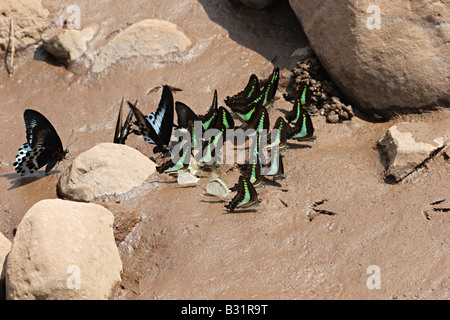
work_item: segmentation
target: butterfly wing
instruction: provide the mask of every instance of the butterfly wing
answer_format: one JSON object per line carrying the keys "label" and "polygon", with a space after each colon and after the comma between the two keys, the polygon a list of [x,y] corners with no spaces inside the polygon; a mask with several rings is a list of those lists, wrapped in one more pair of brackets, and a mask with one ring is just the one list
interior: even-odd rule
{"label": "butterfly wing", "polygon": [[143,137],[147,137],[153,141],[154,141],[157,146],[163,149],[165,148],[159,136],[142,112],[134,105],[128,101],[127,102],[134,115],[137,120],[136,120],[139,127],[139,131],[145,136]]}
{"label": "butterfly wing", "polygon": [[124,100],[123,97],[120,106],[117,120],[116,125],[113,142],[116,143],[122,143],[122,139],[121,137],[123,128],[122,127],[122,118],[123,104]]}
{"label": "butterfly wing", "polygon": [[256,190],[251,182],[245,176],[241,175],[239,178],[239,183],[237,193],[234,198],[230,201],[228,205],[225,205],[225,208],[232,212],[236,209],[241,208],[245,208],[250,206],[258,202],[258,198]]}
{"label": "butterfly wing", "polygon": [[268,78],[269,79],[264,80],[260,85],[262,87],[263,101],[263,105],[270,105],[272,104],[278,87],[279,77],[279,68],[277,67]]}
{"label": "butterfly wing", "polygon": [[170,141],[173,127],[174,115],[174,101],[172,91],[168,85],[163,85],[163,91],[160,102],[158,108],[155,113],[155,126],[160,130],[155,130],[161,138],[163,144],[168,146]]}
{"label": "butterfly wing", "polygon": [[248,82],[244,90],[238,93],[233,96],[228,96],[225,100],[225,104],[231,108],[233,106],[241,104],[245,104],[254,99],[258,94],[260,90],[259,81],[256,75],[252,74],[250,77]]}
{"label": "butterfly wing", "polygon": [[265,107],[261,107],[257,112],[257,113],[253,115],[248,124],[247,130],[248,129],[253,129],[257,131],[266,130],[266,133],[269,129],[270,123],[267,109]]}
{"label": "butterfly wing", "polygon": [[193,122],[199,120],[199,118],[192,109],[185,104],[181,102],[177,101],[176,103],[175,101],[175,108],[177,115],[178,123],[178,127],[183,128],[188,128],[188,124],[189,120]]}
{"label": "butterfly wing", "polygon": [[[172,92],[169,85],[164,85],[163,90],[159,104],[157,109],[154,113],[150,113],[146,118],[160,138],[162,144],[168,146],[170,141],[173,127],[174,111],[174,101]],[[147,136],[146,142],[153,144],[155,144],[154,140],[148,137]]]}
{"label": "butterfly wing", "polygon": [[256,163],[251,164],[251,163],[248,164],[243,174],[250,182],[255,187],[259,186],[262,182],[261,169],[261,165],[259,159],[257,159]]}
{"label": "butterfly wing", "polygon": [[[290,139],[303,140],[310,140],[312,137],[313,139],[314,129],[311,118],[308,112],[304,109],[302,105],[300,104],[300,112],[299,118],[294,127],[291,131],[288,137]],[[295,100],[297,101],[300,99],[298,98]]]}
{"label": "butterfly wing", "polygon": [[[265,148],[269,149],[278,146],[278,148],[282,149],[286,147],[287,139],[290,133],[290,129],[291,129],[289,125],[282,117],[278,117],[273,128],[273,130],[271,133],[271,137],[273,140],[267,142],[269,143]],[[275,137],[272,135],[275,134]]]}
{"label": "butterfly wing", "polygon": [[231,192],[227,185],[226,184],[217,174],[213,173],[209,179],[206,190],[208,194],[216,196],[222,199],[226,199],[229,195]]}
{"label": "butterfly wing", "polygon": [[224,125],[226,129],[233,129],[235,125],[234,120],[230,113],[229,114],[228,110],[221,106],[218,110],[218,119],[217,119],[215,127],[218,128],[216,127],[220,124]]}
{"label": "butterfly wing", "polygon": [[277,148],[271,150],[271,162],[269,165],[262,168],[261,173],[262,175],[267,176],[284,177],[284,168],[281,155],[280,154],[280,150]]}
{"label": "butterfly wing", "polygon": [[67,152],[63,148],[61,140],[53,126],[42,114],[34,110],[28,109],[24,111],[24,118],[26,130],[27,142],[20,148],[14,164],[16,171],[22,175],[29,173],[33,173],[42,167],[47,164],[46,172],[49,172],[57,162],[62,160]]}
{"label": "butterfly wing", "polygon": [[216,128],[210,130],[217,130],[217,133],[213,136],[209,140],[203,141],[202,148],[202,156],[198,162],[204,163],[210,165],[216,163],[218,159],[216,157],[222,148],[225,141],[226,128],[223,124],[219,124]]}
{"label": "butterfly wing", "polygon": [[203,129],[206,130],[215,126],[217,120],[218,110],[218,103],[217,90],[215,90],[214,93],[213,100],[210,109],[209,109],[207,114],[199,116],[199,118],[202,122],[203,126]]}
{"label": "butterfly wing", "polygon": [[287,113],[286,116],[286,120],[290,123],[296,124],[300,117],[301,109],[309,105],[310,103],[310,91],[305,82],[299,88],[296,93],[296,98],[295,98],[292,110]]}
{"label": "butterfly wing", "polygon": [[133,115],[133,114],[132,110],[130,110],[124,123],[122,125],[122,119],[123,105],[124,99],[122,99],[117,120],[116,125],[114,136],[113,143],[122,144],[124,144],[126,139],[131,132],[132,131],[131,127],[131,123]]}

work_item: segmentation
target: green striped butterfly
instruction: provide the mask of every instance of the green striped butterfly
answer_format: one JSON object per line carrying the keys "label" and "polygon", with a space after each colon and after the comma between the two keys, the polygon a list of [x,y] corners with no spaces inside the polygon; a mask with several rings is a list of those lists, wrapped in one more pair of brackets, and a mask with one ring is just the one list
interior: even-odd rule
{"label": "green striped butterfly", "polygon": [[214,93],[213,100],[210,108],[207,114],[198,117],[202,121],[203,129],[206,130],[210,128],[214,127],[215,124],[217,119],[218,114],[217,113],[218,107],[218,103],[217,90],[215,90]]}
{"label": "green striped butterfly", "polygon": [[214,164],[217,160],[216,156],[218,152],[222,147],[225,140],[225,133],[226,129],[223,124],[219,124],[216,128],[219,132],[208,141],[203,141],[203,149],[202,147],[203,152],[202,157],[197,162],[209,165]]}
{"label": "green striped butterfly", "polygon": [[231,109],[231,110],[237,114],[244,124],[247,124],[255,113],[263,106],[270,108],[274,100],[275,94],[278,86],[279,74],[279,69],[277,66],[268,79],[261,81],[259,86],[263,88],[258,92],[258,94],[248,99],[242,99],[237,102],[227,104]]}
{"label": "green striped butterfly", "polygon": [[299,88],[296,94],[297,96],[295,100],[294,101],[293,109],[286,115],[286,120],[290,123],[296,124],[297,122],[300,118],[301,113],[301,109],[306,107],[309,106],[310,102],[310,91],[306,83],[303,83]]}
{"label": "green striped butterfly", "polygon": [[219,124],[223,124],[224,125],[226,129],[233,129],[235,125],[233,118],[229,112],[228,111],[228,110],[221,106],[218,110],[218,117],[216,123],[216,128]]}
{"label": "green striped butterfly", "polygon": [[189,166],[190,162],[191,150],[189,143],[185,143],[181,148],[180,151],[184,151],[183,152],[175,164],[172,159],[170,159],[161,165],[156,167],[157,172],[160,173],[168,173],[175,172],[179,170],[186,170]]}
{"label": "green striped butterfly", "polygon": [[274,176],[274,180],[277,179],[281,179],[285,178],[284,173],[284,168],[283,164],[282,157],[280,154],[280,150],[278,149],[272,149],[271,152],[272,152],[271,156],[272,160],[270,164],[268,166],[264,166],[261,171],[261,174],[265,176]]}
{"label": "green striped butterfly", "polygon": [[261,172],[261,164],[258,158],[256,162],[257,163],[250,164],[252,163],[247,164],[247,166],[243,174],[246,178],[248,178],[250,182],[255,188],[261,185],[262,181]]}
{"label": "green striped butterfly", "polygon": [[295,104],[299,104],[299,115],[298,120],[293,128],[291,128],[289,134],[288,139],[293,139],[303,141],[314,139],[314,129],[311,118],[308,112],[304,108],[302,104],[298,102],[301,98],[297,98]]}
{"label": "green striped butterfly", "polygon": [[264,148],[270,149],[275,146],[278,146],[279,149],[283,149],[286,148],[287,136],[288,138],[290,128],[289,124],[281,117],[278,117],[273,128],[275,131],[276,129],[276,135],[274,141],[268,141],[269,144]]}
{"label": "green striped butterfly", "polygon": [[237,192],[233,199],[229,203],[229,204],[224,206],[232,213],[235,209],[245,208],[249,207],[259,202],[257,193],[252,183],[245,176],[241,175],[239,178],[239,180]]}
{"label": "green striped butterfly", "polygon": [[191,139],[191,145],[192,149],[197,149],[200,144],[202,140],[201,139],[202,134],[201,132],[199,133],[195,131],[195,127],[196,129],[194,122],[190,120],[188,120],[188,122],[187,129],[190,135]]}
{"label": "green striped butterfly", "polygon": [[[263,106],[262,106],[254,116],[250,120],[246,129],[252,129],[256,131],[254,132],[261,132],[262,130],[266,130],[266,133],[269,129],[270,123],[267,109]],[[251,134],[248,136],[252,136],[255,134]]]}
{"label": "green striped butterfly", "polygon": [[256,114],[259,109],[263,106],[263,101],[262,96],[258,96],[257,98],[250,103],[246,105],[244,111],[235,111],[233,110],[235,113],[246,126],[254,114]]}
{"label": "green striped butterfly", "polygon": [[269,109],[273,103],[274,99],[278,86],[280,71],[279,73],[279,69],[277,66],[272,73],[269,77],[269,78],[261,82],[260,85],[262,88],[261,92],[263,96],[263,106],[266,106],[267,109]]}
{"label": "green striped butterfly", "polygon": [[231,97],[229,95],[225,100],[225,104],[233,110],[241,105],[248,103],[248,101],[252,100],[256,98],[260,91],[259,81],[256,75],[252,74],[250,77],[248,82],[244,90]]}

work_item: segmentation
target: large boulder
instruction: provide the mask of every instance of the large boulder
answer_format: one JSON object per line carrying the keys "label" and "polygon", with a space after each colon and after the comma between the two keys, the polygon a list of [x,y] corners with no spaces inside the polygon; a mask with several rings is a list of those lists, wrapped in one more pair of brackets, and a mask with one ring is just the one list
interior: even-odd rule
{"label": "large boulder", "polygon": [[1,232],[0,234],[0,300],[6,299],[5,298],[5,287],[6,267],[6,258],[11,248],[11,243]]}
{"label": "large boulder", "polygon": [[40,300],[61,299],[108,299],[115,285],[121,281],[122,265],[117,247],[114,240],[113,229],[114,215],[103,207],[96,204],[75,202],[57,199],[39,201],[27,212],[18,227],[11,251],[7,258],[6,277],[6,289],[7,299],[35,299]]}
{"label": "large boulder", "polygon": [[158,56],[163,57],[170,53],[177,53],[185,51],[191,46],[192,42],[178,26],[170,22],[156,19],[146,19],[132,25],[119,33],[102,49],[91,70],[96,73],[101,72],[121,59],[143,56]]}
{"label": "large boulder", "polygon": [[313,49],[323,65],[342,92],[349,98],[352,103],[362,109],[388,116],[397,111],[412,111],[437,104],[448,105],[450,101],[448,70],[450,70],[450,54],[448,24],[444,19],[450,15],[450,7],[444,3],[430,0],[410,1],[398,1],[380,0],[372,3],[362,0],[322,0],[318,1],[298,0],[289,0]]}
{"label": "large boulder", "polygon": [[76,157],[69,167],[64,171],[59,180],[57,188],[60,195],[65,198],[72,200],[87,201],[91,201],[104,196],[120,195],[129,192],[135,188],[143,185],[156,170],[156,164],[137,150],[128,146],[122,144],[106,143],[102,143],[97,145]]}
{"label": "large boulder", "polygon": [[49,15],[49,11],[42,7],[42,0],[2,0],[0,3],[0,51],[5,51],[9,43],[10,33],[10,22],[12,17],[14,21],[15,50],[20,50],[28,46],[41,41],[41,32],[50,25]]}

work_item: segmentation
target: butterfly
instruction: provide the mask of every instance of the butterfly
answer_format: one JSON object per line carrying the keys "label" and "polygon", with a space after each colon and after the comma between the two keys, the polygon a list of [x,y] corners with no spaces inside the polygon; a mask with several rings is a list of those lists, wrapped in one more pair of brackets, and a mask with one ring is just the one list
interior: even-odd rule
{"label": "butterfly", "polygon": [[131,126],[131,122],[133,115],[133,114],[132,110],[130,110],[128,115],[123,124],[122,123],[122,117],[123,105],[124,99],[122,99],[120,106],[115,130],[113,143],[124,144],[129,134],[130,134],[134,131],[133,130]]}
{"label": "butterfly", "polygon": [[263,106],[265,106],[268,110],[273,103],[275,96],[278,86],[279,78],[280,74],[278,66],[267,79],[260,82],[261,92],[263,96]]}
{"label": "butterfly", "polygon": [[[278,117],[276,121],[272,131],[271,130],[271,134],[273,141],[268,141],[269,144],[264,148],[270,149],[276,146],[280,149],[284,149],[287,145],[286,146],[287,140],[287,138],[290,133],[291,128],[287,122],[281,117]],[[275,138],[272,136],[275,135]]]}
{"label": "butterfly", "polygon": [[195,121],[202,121],[203,131],[213,127],[217,121],[218,113],[218,104],[217,91],[215,89],[212,103],[208,111],[205,115],[196,115],[194,111],[184,103],[177,101],[175,107],[178,119],[178,127],[183,128],[188,128],[188,120]]}
{"label": "butterfly", "polygon": [[223,146],[225,139],[225,133],[226,129],[223,124],[219,124],[215,130],[219,131],[210,139],[206,141],[203,141],[202,151],[202,156],[198,162],[203,163],[209,165],[216,163],[218,159],[217,156]]}
{"label": "butterfly", "polygon": [[208,194],[216,196],[220,198],[225,199],[231,194],[231,191],[226,184],[216,173],[212,173],[211,177],[209,179],[206,190]]}
{"label": "butterfly", "polygon": [[277,67],[267,79],[260,81],[260,84],[258,85],[261,89],[247,99],[237,99],[233,102],[225,102],[230,108],[240,119],[244,124],[248,124],[253,115],[258,112],[259,109],[264,106],[268,109],[272,105],[278,85],[279,75],[279,68]]}
{"label": "butterfly", "polygon": [[177,181],[179,185],[186,185],[197,184],[200,179],[193,174],[187,170],[178,170],[178,174]]}
{"label": "butterfly", "polygon": [[249,207],[259,202],[257,193],[252,183],[245,176],[241,175],[239,179],[237,192],[233,199],[230,201],[228,205],[225,205],[225,208],[232,212],[236,209]]}
{"label": "butterfly", "polygon": [[46,175],[58,162],[63,160],[68,152],[68,149],[64,150],[60,138],[53,126],[42,114],[37,111],[29,109],[24,110],[24,117],[27,141],[19,150],[14,163],[15,170],[23,176],[28,173],[32,174],[33,173],[42,167],[46,165],[45,171]]}
{"label": "butterfly", "polygon": [[199,118],[202,122],[204,131],[205,130],[214,127],[217,120],[218,103],[217,90],[215,90],[214,93],[213,100],[210,108],[207,113],[207,114],[200,116],[199,117]]}
{"label": "butterfly", "polygon": [[264,166],[261,170],[261,174],[264,176],[274,176],[274,180],[279,179],[281,179],[285,178],[284,173],[284,168],[283,164],[282,157],[280,154],[280,150],[278,149],[272,149],[271,152],[271,163],[266,166]]}
{"label": "butterfly", "polygon": [[294,101],[293,109],[286,114],[286,119],[289,123],[296,124],[297,122],[300,118],[301,113],[301,109],[304,108],[310,104],[310,96],[311,94],[309,89],[306,84],[307,83],[303,83],[299,88],[297,92],[296,93],[296,98]]}
{"label": "butterfly", "polygon": [[243,105],[241,105],[239,109],[232,109],[233,112],[237,115],[239,119],[244,125],[248,125],[249,121],[251,121],[252,118],[258,111],[263,105],[263,101],[262,96],[259,96],[251,102],[247,104]]}
{"label": "butterfly", "polygon": [[198,125],[197,127],[193,121],[189,120],[187,130],[191,139],[191,147],[196,150],[197,150],[202,142],[203,142],[202,137],[202,126]]}
{"label": "butterfly", "polygon": [[199,118],[192,109],[182,102],[176,101],[175,104],[175,109],[177,114],[178,124],[178,128],[188,128],[188,122],[190,121],[194,122],[195,121],[200,121]]}
{"label": "butterfly", "polygon": [[[269,129],[270,124],[269,117],[267,109],[263,106],[258,110],[258,111],[250,120],[246,129],[252,129],[256,132],[261,132],[262,130],[266,130],[266,134]],[[247,136],[252,136],[255,135],[251,133]]]}
{"label": "butterfly", "polygon": [[[157,172],[160,173],[168,173],[175,172],[181,170],[185,170],[189,167],[190,161],[191,152],[191,148],[189,143],[185,143],[180,146],[180,152],[178,156],[168,160],[161,165],[156,167]],[[177,162],[173,162],[174,159]]]}
{"label": "butterfly", "polygon": [[147,137],[153,141],[156,146],[153,151],[155,152],[160,152],[167,149],[167,145],[164,145],[160,137],[148,120],[146,116],[136,107],[137,101],[133,104],[128,101],[127,102],[134,115],[137,120],[136,121],[139,127],[139,134],[141,134],[145,137]]}
{"label": "butterfly", "polygon": [[[261,170],[261,164],[258,158],[255,163],[254,163],[249,163],[244,165],[245,170],[244,168],[243,176],[246,177],[255,188],[261,185],[262,181]],[[230,190],[235,191],[237,190],[239,185],[237,183],[235,186],[230,189]]]}
{"label": "butterfly", "polygon": [[233,96],[228,96],[225,100],[225,104],[233,110],[235,108],[251,100],[255,99],[258,94],[260,91],[259,81],[256,75],[254,74],[253,73],[250,77],[248,82],[244,90],[238,93]]}
{"label": "butterfly", "polygon": [[314,129],[311,118],[308,112],[304,108],[300,101],[301,97],[297,97],[293,105],[298,107],[298,116],[294,128],[289,129],[288,139],[293,139],[303,141],[314,139]]}
{"label": "butterfly", "polygon": [[232,115],[230,114],[228,110],[221,106],[218,110],[218,117],[215,126],[217,129],[218,124],[222,124],[224,125],[226,129],[232,129],[236,126],[235,125]]}
{"label": "butterfly", "polygon": [[[163,90],[159,104],[157,109],[155,112],[148,115],[146,117],[148,121],[161,139],[162,144],[168,146],[170,142],[173,127],[174,113],[174,101],[172,91],[169,85],[164,85]],[[145,142],[152,144],[156,144],[155,143],[152,138],[144,135]],[[157,150],[153,152],[160,152],[164,150],[157,149]]]}

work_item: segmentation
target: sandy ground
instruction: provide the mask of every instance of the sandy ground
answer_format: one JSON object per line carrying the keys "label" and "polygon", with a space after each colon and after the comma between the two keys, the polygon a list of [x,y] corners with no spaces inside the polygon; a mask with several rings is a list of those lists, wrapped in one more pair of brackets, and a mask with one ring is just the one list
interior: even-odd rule
{"label": "sandy ground", "polygon": [[[444,198],[443,206],[449,207],[450,162],[441,153],[425,168],[398,184],[387,184],[376,144],[390,126],[403,120],[434,122],[437,132],[449,125],[450,111],[444,111],[406,116],[381,123],[371,123],[361,117],[339,124],[328,124],[322,116],[312,117],[318,139],[314,142],[291,142],[284,158],[286,179],[274,183],[269,178],[258,192],[262,203],[244,213],[227,214],[222,201],[206,195],[206,177],[196,187],[180,187],[172,177],[155,173],[148,184],[115,200],[142,213],[142,220],[119,246],[124,268],[122,285],[114,292],[113,299],[449,299],[449,213],[432,211],[430,203]],[[0,231],[11,241],[13,229],[32,205],[42,199],[55,198],[57,178],[74,157],[98,143],[112,141],[117,111],[121,98],[138,99],[143,112],[155,111],[161,92],[146,93],[162,83],[183,89],[175,94],[175,99],[184,102],[201,114],[210,106],[214,89],[218,89],[219,101],[243,89],[250,74],[254,73],[261,77],[267,76],[273,69],[272,59],[276,56],[275,66],[292,70],[296,62],[292,52],[309,44],[294,15],[287,5],[276,6],[270,14],[236,7],[225,1],[144,1],[110,1],[94,4],[86,0],[77,2],[81,9],[83,26],[93,23],[101,23],[101,32],[89,46],[93,56],[105,43],[105,37],[145,18],[160,18],[177,24],[196,41],[188,53],[163,64],[154,59],[139,58],[122,61],[98,75],[80,70],[70,71],[51,61],[40,48],[31,48],[15,59],[16,68],[13,76],[8,77],[4,66],[0,66]],[[46,176],[41,171],[29,177],[18,177],[12,164],[18,149],[26,140],[22,113],[27,107],[39,110],[52,122],[71,156],[58,165],[56,173]],[[279,99],[270,113],[271,124],[292,107],[289,102]],[[150,157],[153,148],[136,135],[126,142]],[[230,187],[237,182],[239,170],[230,166],[222,166],[229,173],[220,175]],[[371,265],[380,272],[381,289],[368,289]],[[61,12],[72,2],[47,0],[44,4],[52,13]],[[335,215],[320,214],[312,210],[314,203],[325,199],[324,203],[314,208],[330,211]]]}

